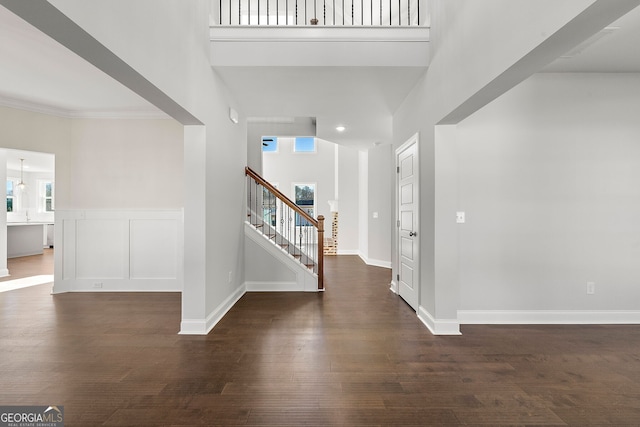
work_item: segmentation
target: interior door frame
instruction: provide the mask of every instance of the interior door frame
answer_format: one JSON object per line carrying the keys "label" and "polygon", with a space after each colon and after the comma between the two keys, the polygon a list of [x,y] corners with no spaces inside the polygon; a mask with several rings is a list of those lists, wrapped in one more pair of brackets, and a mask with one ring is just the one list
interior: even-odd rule
{"label": "interior door frame", "polygon": [[[419,166],[420,161],[419,152],[420,154],[419,143],[419,133],[416,133],[395,150],[395,167],[396,171],[395,176],[395,250],[396,254],[395,261],[395,276],[392,277],[391,290],[398,295],[400,294],[399,283],[401,256],[400,216],[400,190],[399,192],[400,177],[399,173],[400,163],[399,159],[401,154],[413,145],[415,145],[415,155]],[[415,230],[420,231],[420,168],[418,167],[415,172],[416,185],[418,186],[417,194],[418,198],[415,209],[416,226]],[[419,260],[420,252],[420,244],[421,232],[417,237],[418,261],[415,266],[417,287],[416,291],[418,301],[416,311],[417,312],[420,305],[420,274],[421,272]]]}

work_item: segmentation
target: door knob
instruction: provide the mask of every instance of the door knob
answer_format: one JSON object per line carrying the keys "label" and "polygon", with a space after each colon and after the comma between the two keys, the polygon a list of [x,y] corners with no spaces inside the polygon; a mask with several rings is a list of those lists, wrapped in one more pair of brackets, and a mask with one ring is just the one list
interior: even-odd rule
{"label": "door knob", "polygon": [[413,232],[413,231],[409,233],[409,235],[410,237],[417,236],[417,232]]}

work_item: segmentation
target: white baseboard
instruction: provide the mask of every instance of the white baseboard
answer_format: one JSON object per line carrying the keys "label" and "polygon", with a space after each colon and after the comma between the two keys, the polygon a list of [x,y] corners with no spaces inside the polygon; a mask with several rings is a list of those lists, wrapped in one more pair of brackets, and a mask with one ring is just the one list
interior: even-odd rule
{"label": "white baseboard", "polygon": [[9,270],[7,269],[0,269],[0,277],[6,277],[10,275]]}
{"label": "white baseboard", "polygon": [[283,292],[300,291],[304,291],[304,289],[300,289],[300,285],[296,282],[263,282],[252,281],[248,282],[245,282],[245,285],[247,292]]}
{"label": "white baseboard", "polygon": [[211,330],[237,302],[246,292],[245,286],[243,285],[235,290],[232,294],[209,314],[206,319],[182,319],[181,324],[181,328],[179,334],[184,335],[207,335]]}
{"label": "white baseboard", "polygon": [[393,279],[390,284],[390,291],[394,293],[394,294],[398,294],[398,284]]}
{"label": "white baseboard", "polygon": [[342,249],[338,249],[337,254],[340,255],[359,255],[359,251],[356,249],[357,250],[352,250],[346,249],[348,250]]}
{"label": "white baseboard", "polygon": [[391,261],[385,261],[368,258],[361,253],[358,253],[359,256],[367,265],[379,267],[391,269],[392,268]]}
{"label": "white baseboard", "polygon": [[54,293],[62,293],[61,289],[66,289],[72,292],[182,292],[182,282],[175,279],[129,279],[125,278],[119,279],[98,279],[84,279],[64,280],[56,281],[54,287]]}
{"label": "white baseboard", "polygon": [[460,324],[640,324],[640,311],[634,310],[596,310],[592,311],[576,310],[565,311],[559,310],[458,310],[458,319]]}
{"label": "white baseboard", "polygon": [[420,305],[418,312],[418,317],[429,330],[433,335],[461,335],[458,320],[454,319],[435,319]]}

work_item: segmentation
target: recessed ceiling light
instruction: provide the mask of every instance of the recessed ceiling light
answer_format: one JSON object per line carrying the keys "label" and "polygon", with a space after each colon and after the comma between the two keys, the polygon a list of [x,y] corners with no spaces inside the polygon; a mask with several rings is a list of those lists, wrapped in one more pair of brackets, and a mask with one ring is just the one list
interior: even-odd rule
{"label": "recessed ceiling light", "polygon": [[336,129],[339,132],[344,132],[346,130],[345,126],[339,125],[341,126],[337,126]]}

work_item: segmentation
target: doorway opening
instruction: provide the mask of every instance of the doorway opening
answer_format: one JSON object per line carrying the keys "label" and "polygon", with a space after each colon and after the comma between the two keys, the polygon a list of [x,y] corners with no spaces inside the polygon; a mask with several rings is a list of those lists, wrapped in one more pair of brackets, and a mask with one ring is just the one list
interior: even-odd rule
{"label": "doorway opening", "polygon": [[12,149],[0,149],[0,163],[6,166],[0,169],[0,175],[5,175],[6,185],[3,190],[6,203],[4,203],[5,217],[0,220],[0,238],[6,245],[6,250],[0,256],[0,292],[53,282],[54,268],[55,180],[55,158],[54,154]]}

